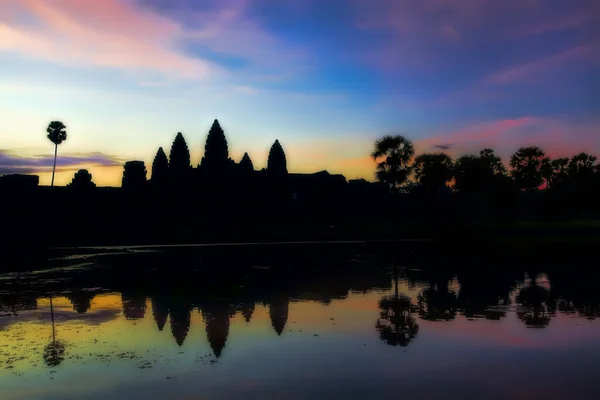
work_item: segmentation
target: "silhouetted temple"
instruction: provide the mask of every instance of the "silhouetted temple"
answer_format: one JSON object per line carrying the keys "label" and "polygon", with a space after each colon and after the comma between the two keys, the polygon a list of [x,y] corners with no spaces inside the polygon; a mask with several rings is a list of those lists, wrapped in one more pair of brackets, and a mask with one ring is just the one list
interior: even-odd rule
{"label": "silhouetted temple", "polygon": [[[298,201],[307,203],[326,200],[343,191],[348,184],[344,175],[331,175],[326,170],[311,174],[288,173],[286,154],[279,140],[275,140],[270,149],[266,168],[259,171],[255,170],[250,155],[246,152],[238,163],[231,159],[225,133],[218,120],[215,119],[209,131],[204,148],[204,155],[196,168],[192,167],[190,152],[182,132],[177,133],[168,159],[162,147],[158,149],[152,167],[152,175],[150,181],[153,187],[159,190],[179,190],[196,191],[204,196],[227,198],[232,195],[250,197],[262,201],[261,194],[279,201]],[[123,177],[123,187],[142,187],[145,181],[145,167],[141,161],[131,161],[126,164]]]}

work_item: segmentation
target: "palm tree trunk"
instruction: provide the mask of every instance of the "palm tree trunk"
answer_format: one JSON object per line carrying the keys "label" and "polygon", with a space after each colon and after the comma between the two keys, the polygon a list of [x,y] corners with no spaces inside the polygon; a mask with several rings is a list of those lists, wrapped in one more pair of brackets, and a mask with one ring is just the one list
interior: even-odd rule
{"label": "palm tree trunk", "polygon": [[54,320],[53,305],[52,298],[50,295],[50,308],[51,312],[52,330],[52,341],[55,342],[55,325]]}
{"label": "palm tree trunk", "polygon": [[57,154],[57,150],[58,144],[55,144],[55,148],[54,161],[52,177],[51,186],[52,188],[54,185],[55,172],[56,166]]}

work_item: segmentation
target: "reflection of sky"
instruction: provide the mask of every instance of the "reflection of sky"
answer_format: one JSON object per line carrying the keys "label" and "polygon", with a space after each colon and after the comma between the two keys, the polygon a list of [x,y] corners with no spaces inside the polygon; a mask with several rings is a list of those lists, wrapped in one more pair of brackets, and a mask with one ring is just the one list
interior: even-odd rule
{"label": "reflection of sky", "polygon": [[[391,294],[387,291],[348,295],[347,299],[333,300],[328,306],[314,302],[292,302],[289,307],[289,316],[282,335],[278,337],[271,325],[268,306],[258,305],[248,325],[239,312],[232,320],[227,344],[218,362],[214,364],[201,315],[196,308],[192,313],[191,327],[181,349],[177,346],[167,323],[162,332],[157,329],[148,300],[144,319],[128,320],[122,317],[121,294],[98,295],[92,300],[91,309],[83,316],[75,314],[70,300],[58,297],[54,299],[57,338],[67,343],[66,360],[59,366],[51,370],[42,363],[42,350],[52,340],[48,299],[38,299],[38,310],[22,312],[8,324],[0,332],[0,351],[15,361],[0,368],[4,400],[37,399],[226,398],[242,396],[261,398],[319,398],[335,396],[391,398],[403,397],[447,398],[448,394],[470,398],[480,398],[481,390],[491,391],[487,398],[529,398],[543,394],[549,398],[581,395],[594,382],[586,380],[600,371],[600,320],[587,320],[558,313],[546,329],[529,329],[517,318],[513,308],[499,321],[480,319],[470,322],[460,315],[450,322],[432,322],[416,318],[420,332],[407,347],[392,347],[379,340],[375,327],[380,297]],[[411,290],[402,282],[399,291],[415,298],[418,288]]]}

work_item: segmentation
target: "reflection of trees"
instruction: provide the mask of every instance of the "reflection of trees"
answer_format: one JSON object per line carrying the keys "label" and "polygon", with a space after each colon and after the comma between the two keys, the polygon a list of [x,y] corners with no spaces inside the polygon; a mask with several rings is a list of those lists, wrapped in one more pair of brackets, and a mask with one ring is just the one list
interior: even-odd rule
{"label": "reflection of trees", "polygon": [[502,271],[493,271],[487,272],[479,268],[475,270],[469,269],[465,270],[460,274],[459,279],[461,286],[460,291],[457,297],[457,308],[463,315],[469,319],[478,318],[484,318],[490,320],[498,320],[506,316],[506,312],[493,307],[504,306],[510,304],[509,294],[515,282]]}
{"label": "reflection of trees", "polygon": [[439,282],[431,281],[429,287],[421,291],[418,296],[417,299],[419,315],[422,319],[432,321],[446,321],[454,319],[456,315],[457,298],[455,293],[451,292],[448,287],[448,280],[440,280]]}
{"label": "reflection of trees", "polygon": [[551,298],[549,290],[537,285],[533,280],[519,290],[516,297],[516,301],[520,306],[517,312],[517,317],[529,327],[534,328],[545,328],[550,322],[551,318],[554,314],[556,309],[554,300]]}
{"label": "reflection of trees", "polygon": [[49,367],[53,367],[57,366],[63,362],[64,360],[65,347],[64,342],[56,340],[56,336],[54,314],[53,303],[51,295],[50,297],[50,310],[51,314],[52,336],[52,342],[45,346],[43,356],[44,361]]}

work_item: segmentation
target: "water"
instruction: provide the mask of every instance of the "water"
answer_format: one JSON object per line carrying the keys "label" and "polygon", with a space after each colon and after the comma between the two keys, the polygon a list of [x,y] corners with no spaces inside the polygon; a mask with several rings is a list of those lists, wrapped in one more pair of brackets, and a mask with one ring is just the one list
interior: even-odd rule
{"label": "water", "polygon": [[386,252],[350,246],[338,249],[298,247],[275,250],[269,246],[260,248],[208,250],[154,249],[62,253],[37,272],[0,274],[0,386],[2,399],[214,399],[247,397],[265,399],[365,398],[410,398],[529,399],[598,398],[600,365],[600,300],[596,277],[588,267],[518,265],[487,267],[453,262],[443,266],[420,261],[412,252]]}

